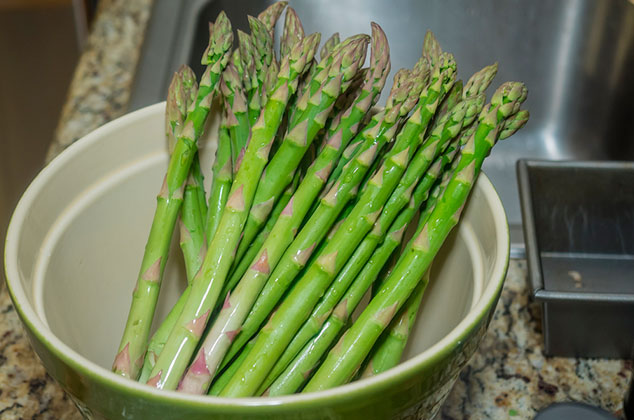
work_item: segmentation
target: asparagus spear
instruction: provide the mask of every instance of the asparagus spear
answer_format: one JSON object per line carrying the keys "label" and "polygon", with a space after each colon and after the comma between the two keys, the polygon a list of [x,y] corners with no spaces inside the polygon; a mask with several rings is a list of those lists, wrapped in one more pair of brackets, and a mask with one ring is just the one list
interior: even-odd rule
{"label": "asparagus spear", "polygon": [[192,166],[191,172],[186,182],[180,220],[180,246],[182,250],[185,263],[186,275],[189,282],[193,279],[201,264],[207,249],[206,245],[204,223],[204,211],[199,200],[199,196],[204,194],[202,180],[196,179],[195,173],[200,173],[200,164],[197,156],[195,156]]}
{"label": "asparagus spear", "polygon": [[[292,107],[290,107],[288,114],[289,125],[293,127],[307,115],[302,115],[308,101],[320,88],[323,75],[333,64],[336,54],[344,48],[348,48],[351,44],[362,43],[366,44],[369,38],[366,34],[358,34],[347,38],[342,42],[334,46],[330,54],[318,62],[315,59],[311,64],[310,70],[306,72],[304,77],[299,84],[296,97]],[[359,63],[354,72],[347,75],[342,82],[341,87],[341,91],[345,91],[348,85],[362,63]],[[319,78],[315,76],[322,74]],[[299,106],[302,109],[295,109]]]}
{"label": "asparagus spear", "polygon": [[[341,118],[343,114],[356,99],[359,95],[367,79],[367,73],[371,70],[368,68],[363,68],[358,71],[351,81],[347,89],[338,97],[333,106],[333,110],[326,125],[329,130],[322,130],[324,136],[318,136],[318,138],[325,137],[326,132],[330,132],[337,127],[339,119]],[[318,146],[322,146],[320,143]]]}
{"label": "asparagus spear", "polygon": [[[185,258],[186,268],[189,272],[195,269],[196,261],[200,259],[201,248],[204,244],[204,219],[207,209],[203,181],[203,177],[197,153],[193,160],[184,195],[184,202],[181,217],[181,246]],[[173,79],[168,92],[166,111],[166,125],[170,155],[174,148],[177,137],[181,134],[188,110],[195,102],[198,88],[193,70],[187,66],[181,66]]]}
{"label": "asparagus spear", "polygon": [[[406,345],[421,302],[425,287],[428,282],[428,277],[418,284],[397,317],[392,321],[387,332],[383,334],[379,341],[372,350],[369,361],[361,376],[363,377],[372,376],[387,370],[392,367],[396,366],[399,362]],[[499,140],[507,138],[513,134],[527,122],[528,118],[528,111],[521,111],[506,120],[497,139]],[[429,276],[429,268],[425,276]]]}
{"label": "asparagus spear", "polygon": [[248,121],[251,126],[256,123],[265,100],[264,85],[274,56],[272,35],[266,25],[258,19],[248,16],[248,20],[251,31],[250,36],[241,31],[238,31],[240,54],[245,72],[243,79],[246,90],[246,94],[248,107]]}
{"label": "asparagus spear", "polygon": [[305,70],[306,64],[311,60],[319,41],[319,34],[313,34],[302,41],[282,63],[275,89],[252,130],[251,137],[244,156],[243,162],[235,176],[226,206],[217,229],[201,267],[192,284],[191,291],[177,322],[156,362],[150,378],[146,383],[161,389],[175,389],[197,345],[229,271],[245,220],[253,199],[258,180],[268,160],[269,150],[290,96],[296,88],[299,75]]}
{"label": "asparagus spear", "polygon": [[389,66],[386,39],[382,31],[377,26],[375,36],[376,42],[373,49],[373,58],[376,71],[368,82],[363,95],[342,121],[339,131],[316,160],[286,208],[281,214],[271,233],[258,253],[251,262],[251,266],[232,294],[228,294],[222,309],[210,330],[195,363],[205,363],[206,369],[194,369],[193,363],[181,382],[179,389],[192,393],[200,393],[205,392],[215,372],[258,294],[271,269],[279,259],[289,243],[293,240],[294,232],[299,226],[305,213],[323,185],[332,164],[345,144],[355,133],[353,127],[372,104],[382,89]]}
{"label": "asparagus spear", "polygon": [[[350,298],[342,298],[342,294],[346,293],[352,283],[362,281],[358,275],[368,261],[372,261],[375,250],[370,247],[366,237],[339,273],[304,324],[293,338],[257,392],[259,394],[266,392],[272,395],[281,395],[296,392],[298,388],[306,379],[304,373],[312,371],[315,366],[306,366],[307,360],[317,361],[321,358],[322,354],[305,355],[297,356],[303,352],[315,352],[321,345],[317,343],[313,343],[306,347],[312,338],[322,334],[320,332],[336,307],[342,301]],[[424,187],[423,182],[419,182],[410,203],[412,217],[429,188],[428,182]],[[430,178],[432,184],[441,169],[441,159],[439,158],[428,172],[425,179]],[[322,348],[326,351],[330,344],[326,344]],[[390,228],[386,235],[390,234],[394,229]],[[320,340],[326,339],[327,333]],[[392,225],[398,225],[397,221]],[[404,226],[400,224],[399,229]],[[370,278],[366,275],[364,279]],[[417,201],[413,197],[418,197]],[[405,213],[406,209],[400,213]],[[399,214],[399,218],[404,217]],[[341,325],[345,324],[345,319]]]}
{"label": "asparagus spear", "polygon": [[361,374],[361,378],[373,376],[383,372],[395,366],[399,363],[408,340],[418,312],[426,286],[429,282],[431,268],[427,270],[422,279],[416,286],[398,315],[393,319],[386,331],[375,345],[368,357],[369,361]]}
{"label": "asparagus spear", "polygon": [[280,215],[296,191],[299,181],[300,173],[296,172],[293,183],[290,184],[275,205],[263,229],[252,243],[247,251],[237,265],[233,268],[229,279],[223,288],[220,296],[225,296],[234,289],[238,282],[246,272],[253,261],[257,261],[256,257],[268,237],[273,229]]}
{"label": "asparagus spear", "polygon": [[204,184],[204,178],[200,162],[200,157],[198,152],[194,159],[191,169],[192,182],[191,185],[194,199],[198,204],[198,210],[199,210],[202,223],[200,226],[201,230],[200,230],[204,240],[205,230],[205,222],[207,218],[208,209]]}
{"label": "asparagus spear", "polygon": [[[202,217],[196,195],[198,187],[191,173],[186,183],[181,213],[180,228],[180,244],[184,258],[188,282],[192,279],[197,260],[201,259],[201,247],[205,247]],[[186,119],[188,109],[195,103],[198,89],[194,72],[187,66],[181,66],[172,79],[168,92],[166,104],[166,114],[165,119],[168,142],[168,149],[171,155],[174,148],[177,138],[182,133],[183,123]],[[155,351],[162,347],[166,334],[161,339],[161,334],[155,333],[148,342],[148,347],[141,372],[141,378],[148,375],[155,360]],[[194,158],[192,165],[192,172],[200,171],[198,159]],[[199,167],[194,171],[195,165]]]}
{"label": "asparagus spear", "polygon": [[498,63],[493,64],[485,67],[470,77],[470,78],[465,85],[463,91],[463,99],[481,94],[486,90],[497,73],[498,67]]}
{"label": "asparagus spear", "polygon": [[258,83],[257,72],[255,67],[254,48],[253,42],[251,36],[239,29],[237,30],[238,40],[238,48],[234,54],[235,58],[240,60],[233,62],[239,73],[242,68],[242,77],[241,77],[248,106],[248,120],[250,126],[256,122],[259,115],[261,102],[259,97],[253,98],[258,93]]}
{"label": "asparagus spear", "polygon": [[[334,48],[340,44],[339,34],[335,33],[326,41],[324,45],[320,51],[320,58],[323,64],[327,62],[334,50]],[[310,81],[314,75],[317,70],[318,62],[315,58],[311,64],[311,68],[306,74],[304,78],[299,83],[297,99],[302,96],[305,92],[308,86]],[[292,108],[289,113],[291,116],[293,112]]]}
{"label": "asparagus spear", "polygon": [[[399,211],[408,203],[416,209],[425,198],[427,193],[447,163],[452,160],[457,150],[457,146],[450,146],[444,154],[438,157],[428,169],[426,162],[429,158],[429,148],[421,147],[413,158],[404,175],[385,206],[381,215],[375,224],[373,231],[369,233],[355,251],[315,308],[309,318],[295,336],[278,361],[260,388],[260,392],[264,392],[312,337],[316,335],[349,286],[369,259],[376,248],[388,234],[387,229],[395,225],[394,218],[404,212]],[[473,116],[466,116],[464,110],[467,106],[463,103],[456,106],[451,115],[443,117],[444,126],[437,127],[429,138],[433,139],[454,138],[459,127],[465,124],[469,125],[473,120]],[[472,102],[477,112],[467,113],[474,115],[481,110],[483,103],[479,103],[482,98],[474,98]],[[436,140],[427,139],[424,144],[433,144]],[[412,203],[412,195],[418,199]]]}
{"label": "asparagus spear", "polygon": [[423,56],[429,60],[431,66],[435,66],[442,53],[442,49],[434,35],[431,31],[427,31],[424,38],[423,43]]}
{"label": "asparagus spear", "polygon": [[333,60],[333,65],[329,68],[325,68],[314,77],[321,80],[319,89],[313,94],[309,96],[308,91],[296,106],[297,121],[289,129],[283,141],[267,167],[266,171],[258,185],[253,204],[243,232],[242,247],[239,248],[237,255],[242,256],[247,248],[266,221],[275,201],[292,178],[292,171],[297,167],[318,131],[324,127],[328,115],[336,98],[340,93],[342,84],[355,73],[360,63],[365,57],[365,40],[358,40],[339,50]]}
{"label": "asparagus spear", "polygon": [[431,133],[416,153],[379,219],[376,227],[368,236],[368,240],[378,243],[381,236],[392,222],[398,213],[407,203],[411,195],[411,191],[432,162],[460,132],[463,128],[471,125],[484,106],[485,98],[482,92],[487,88],[497,71],[497,65],[486,67],[472,76],[468,83],[469,89],[464,96],[464,100],[460,101],[462,83],[458,83],[459,89],[451,89],[443,101],[444,109],[440,110],[441,114],[435,121]]}
{"label": "asparagus spear", "polygon": [[257,19],[261,21],[265,26],[268,30],[271,37],[273,39],[274,29],[277,21],[282,13],[286,7],[288,3],[287,1],[280,1],[275,3],[274,3],[258,14]]}
{"label": "asparagus spear", "polygon": [[[387,129],[381,125],[387,123],[391,128],[398,118],[403,117],[409,113],[416,104],[420,93],[428,79],[429,71],[428,61],[425,59],[420,59],[413,70],[401,69],[394,75],[394,86],[403,86],[387,99],[384,112],[374,115],[369,125],[379,131]],[[337,166],[332,172],[326,184],[325,191],[329,191],[341,175],[343,168],[361,149],[357,149],[352,153],[344,153]]]}
{"label": "asparagus spear", "polygon": [[239,62],[238,55],[234,55],[232,60],[224,71],[221,87],[222,94],[226,104],[227,122],[227,126],[229,130],[231,145],[231,163],[234,174],[239,166],[239,160],[242,158],[250,132],[250,125],[248,119],[247,99],[245,95],[245,90],[236,65]]}
{"label": "asparagus spear", "polygon": [[[363,140],[358,152],[346,167],[340,178],[340,182],[330,188],[330,192],[320,199],[319,204],[306,223],[320,228],[314,229],[301,229],[290,245],[283,244],[286,249],[253,306],[225,357],[225,362],[232,359],[240,349],[258,330],[263,321],[267,318],[291,282],[307,263],[314,249],[351,199],[376,155],[394,135],[399,117],[408,113],[415,101],[408,100],[411,95],[418,99],[420,82],[415,79],[403,80],[395,78],[395,82],[384,110],[374,115],[372,120],[359,136]],[[303,219],[306,209],[298,206],[310,206],[310,200],[299,200],[293,200],[293,210],[290,215],[291,219],[297,217],[298,222],[293,222],[292,229],[280,230],[280,232],[292,232]],[[325,176],[320,178],[324,182]]]}
{"label": "asparagus spear", "polygon": [[168,91],[168,95],[166,101],[165,128],[166,136],[168,140],[168,150],[171,156],[173,151],[178,137],[182,131],[189,107],[195,102],[198,88],[194,72],[187,65],[182,65],[173,76]]}
{"label": "asparagus spear", "polygon": [[335,46],[339,44],[340,42],[340,36],[338,32],[334,32],[329,39],[325,42],[320,51],[320,56],[321,60],[323,60],[331,54]]}
{"label": "asparagus spear", "polygon": [[[200,203],[200,196],[204,197],[204,190],[202,184],[202,175],[197,154],[193,160],[191,170],[185,187],[180,222],[180,245],[183,253],[188,280],[193,278],[193,274],[198,268],[205,251],[200,249],[205,247],[203,215],[206,211],[206,203]],[[194,72],[187,66],[181,66],[172,79],[168,92],[165,121],[170,155],[173,150],[178,136],[182,133],[183,124],[187,116],[187,111],[195,102],[198,88]]]}
{"label": "asparagus spear", "polygon": [[[438,114],[435,119],[433,131],[430,139],[426,140],[426,143],[433,143],[435,139],[442,139],[444,125],[446,124],[449,116],[448,114],[450,109],[457,110],[462,106],[466,112],[459,141],[460,145],[464,145],[472,131],[469,129],[475,120],[476,115],[480,113],[484,104],[484,92],[488,87],[497,72],[497,64],[493,64],[485,67],[472,75],[468,81],[464,90],[461,83],[457,83],[448,94],[442,104]],[[425,155],[421,148],[413,160],[407,172],[417,173],[416,168],[421,166],[425,167],[429,158]],[[402,181],[401,190],[405,191],[407,186],[412,184],[407,182],[408,176],[406,175]],[[446,141],[446,139],[435,148],[442,148]],[[400,195],[395,194],[395,200],[399,200]],[[460,126],[452,125],[459,130]],[[459,102],[461,96],[463,101]],[[380,226],[388,226],[384,224]]]}
{"label": "asparagus spear", "polygon": [[447,186],[445,192],[422,229],[409,243],[403,255],[377,295],[373,298],[360,316],[331,351],[325,361],[305,387],[304,393],[325,389],[347,382],[354,374],[378,337],[414,289],[451,230],[455,226],[484,159],[489,153],[496,141],[504,120],[516,113],[526,96],[526,89],[522,83],[505,83],[495,93],[490,104],[482,111],[481,120],[475,132],[462,151],[459,163]]}
{"label": "asparagus spear", "polygon": [[[229,383],[221,393],[225,396],[247,396],[256,392],[275,362],[309,314],[334,277],[366,233],[371,229],[385,202],[398,182],[418,144],[421,136],[434,113],[439,102],[453,83],[455,76],[455,64],[452,57],[445,55],[433,73],[430,85],[423,91],[418,106],[397,137],[394,147],[388,152],[383,167],[372,180],[350,214],[321,254],[302,276],[267,324],[260,331],[254,347]],[[309,223],[302,230],[317,228]]]}
{"label": "asparagus spear", "polygon": [[255,342],[255,339],[251,339],[243,348],[239,355],[232,362],[232,363],[225,368],[220,375],[215,378],[209,390],[208,394],[211,395],[218,396],[222,390],[233,376],[241,363],[245,359],[249,352],[252,348]]}
{"label": "asparagus spear", "polygon": [[218,139],[215,159],[212,168],[213,175],[209,198],[209,205],[205,224],[207,243],[211,242],[216,230],[227,200],[233,177],[233,165],[236,161],[231,157],[236,153],[232,144],[231,132],[236,130],[238,124],[233,107],[240,109],[241,100],[239,94],[234,93],[235,80],[237,72],[235,66],[230,62],[226,67],[220,81],[220,90],[223,100],[223,115],[218,134]]}
{"label": "asparagus spear", "polygon": [[459,103],[462,98],[463,88],[463,84],[461,80],[457,80],[452,87],[439,106],[431,125],[431,132],[433,132],[445,123],[447,114]]}
{"label": "asparagus spear", "polygon": [[289,53],[293,45],[300,41],[304,36],[304,30],[301,22],[295,10],[291,7],[289,7],[286,13],[285,22],[282,36],[280,40],[280,56],[283,57]]}
{"label": "asparagus spear", "polygon": [[[350,284],[367,261],[375,249],[384,239],[388,229],[403,207],[410,201],[414,188],[424,176],[438,150],[444,150],[444,144],[455,138],[463,125],[471,123],[484,104],[484,97],[480,95],[455,106],[451,113],[442,118],[443,125],[437,127],[425,142],[426,147],[422,147],[417,151],[400,181],[387,202],[372,231],[365,237],[317,305],[308,319],[297,333],[260,388],[262,393],[285,368],[302,348],[319,330]],[[438,157],[430,172],[432,179],[436,178],[441,169],[442,157]],[[429,182],[428,188],[432,186]]]}
{"label": "asparagus spear", "polygon": [[499,135],[498,140],[502,140],[506,139],[511,136],[525,125],[529,119],[529,115],[528,111],[524,110],[520,110],[514,115],[506,119],[502,128]]}
{"label": "asparagus spear", "polygon": [[313,337],[280,375],[264,393],[273,396],[290,394],[298,391],[309,378],[322,361],[324,355],[328,352],[350,320],[352,314],[369,288],[379,276],[391,256],[401,243],[407,226],[414,217],[423,202],[428,201],[427,207],[433,207],[442,189],[437,185],[429,196],[429,188],[436,180],[442,166],[452,159],[457,149],[453,149],[440,158],[436,162],[417,186],[407,207],[403,209],[388,231],[385,240],[374,252],[350,286],[319,331]]}
{"label": "asparagus spear", "polygon": [[188,113],[183,130],[174,148],[162,188],[157,198],[157,206],[133,296],[130,310],[119,348],[112,367],[113,371],[125,377],[136,379],[143,362],[149,333],[175,222],[181,206],[185,182],[197,148],[196,143],[204,127],[210,108],[214,90],[221,73],[229,58],[228,51],[232,42],[231,26],[225,14],[220,13],[214,24],[210,28],[210,43],[203,57],[203,63],[208,65],[199,86],[195,107]]}

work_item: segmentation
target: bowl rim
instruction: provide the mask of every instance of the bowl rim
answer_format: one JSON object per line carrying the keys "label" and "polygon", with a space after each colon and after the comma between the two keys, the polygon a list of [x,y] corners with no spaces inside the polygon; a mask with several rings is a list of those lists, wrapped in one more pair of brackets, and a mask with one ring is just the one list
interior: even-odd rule
{"label": "bowl rim", "polygon": [[487,176],[481,172],[476,184],[484,195],[494,214],[496,240],[500,248],[491,276],[492,280],[483,288],[481,297],[462,320],[444,337],[428,349],[380,375],[318,392],[277,397],[261,397],[233,398],[187,394],[175,391],[160,390],[119,376],[81,355],[64,343],[42,322],[29,302],[20,280],[17,259],[20,231],[26,220],[27,210],[40,191],[45,187],[48,178],[85,149],[125,126],[163,111],[165,102],[160,102],[127,114],[111,121],[89,133],[70,145],[41,170],[22,195],[10,220],[6,235],[4,263],[8,291],[22,322],[45,348],[73,369],[107,387],[116,387],[130,396],[175,404],[182,404],[203,409],[220,408],[247,412],[268,407],[286,410],[316,405],[325,402],[329,403],[350,401],[366,394],[378,393],[389,388],[396,382],[402,382],[417,375],[418,371],[445,355],[476,327],[497,300],[508,268],[510,252],[509,228],[505,212],[498,194]]}

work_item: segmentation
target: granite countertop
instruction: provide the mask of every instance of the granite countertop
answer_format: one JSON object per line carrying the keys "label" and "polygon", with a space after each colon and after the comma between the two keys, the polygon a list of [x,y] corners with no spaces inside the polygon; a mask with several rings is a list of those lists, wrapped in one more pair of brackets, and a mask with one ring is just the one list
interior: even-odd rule
{"label": "granite countertop", "polygon": [[[601,407],[622,418],[622,400],[631,373],[629,363],[621,360],[599,360],[545,357],[543,353],[540,307],[529,300],[526,265],[523,260],[512,260],[501,297],[487,334],[477,353],[463,371],[444,405],[441,419],[501,419],[505,418],[532,419],[538,410],[558,401],[580,401]],[[77,67],[59,125],[47,159],[51,159],[65,147],[91,130],[125,113],[139,50],[153,0],[111,0],[102,2],[86,48]],[[4,283],[0,288],[0,419],[50,418],[55,419],[81,419],[80,414],[62,390],[46,373],[30,346],[6,291]]]}

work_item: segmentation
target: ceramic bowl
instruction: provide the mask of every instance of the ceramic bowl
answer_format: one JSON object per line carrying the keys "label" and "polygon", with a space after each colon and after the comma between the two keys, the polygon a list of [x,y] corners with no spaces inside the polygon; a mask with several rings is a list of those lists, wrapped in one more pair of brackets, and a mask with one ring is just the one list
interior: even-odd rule
{"label": "ceramic bowl", "polygon": [[[6,244],[5,265],[9,291],[33,346],[50,375],[68,392],[86,418],[126,419],[234,419],[257,418],[286,419],[341,419],[433,418],[461,370],[477,348],[495,308],[507,270],[509,254],[508,224],[500,199],[487,177],[480,175],[458,228],[448,238],[433,266],[431,283],[402,364],[382,374],[325,391],[284,397],[230,399],[162,391],[119,377],[109,371],[124,325],[149,226],[167,162],[163,125],[163,102],[132,113],[107,124],[76,142],[42,170],[21,198],[10,223]],[[174,240],[156,316],[163,318],[185,284],[181,258]],[[209,167],[215,148],[213,136],[201,139],[203,167]]]}

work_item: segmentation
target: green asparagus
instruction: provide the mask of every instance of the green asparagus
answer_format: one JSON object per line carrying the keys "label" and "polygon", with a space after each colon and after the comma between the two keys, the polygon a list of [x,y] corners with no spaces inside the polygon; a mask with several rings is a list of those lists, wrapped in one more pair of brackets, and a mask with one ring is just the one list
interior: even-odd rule
{"label": "green asparagus", "polygon": [[306,386],[303,392],[310,392],[325,389],[347,382],[358,369],[378,337],[386,327],[419,282],[450,231],[457,223],[470,191],[484,159],[489,153],[496,141],[504,120],[516,113],[526,96],[526,89],[522,83],[505,83],[497,90],[488,106],[483,109],[478,127],[463,149],[458,165],[447,186],[445,192],[422,229],[409,243],[397,265],[386,280],[378,293],[330,352],[326,359]]}
{"label": "green asparagus", "polygon": [[147,383],[161,389],[175,389],[199,341],[211,311],[214,307],[234,258],[234,253],[240,239],[242,228],[251,205],[260,176],[268,160],[269,150],[290,96],[297,87],[297,79],[313,56],[319,41],[319,34],[313,34],[298,44],[282,63],[275,89],[266,105],[263,109],[257,123],[252,128],[251,137],[244,156],[243,162],[235,176],[231,190],[216,233],[213,238],[200,270],[194,279],[191,291],[175,327],[172,331],[156,363]]}
{"label": "green asparagus", "polygon": [[307,209],[323,185],[333,161],[341,151],[345,144],[355,133],[351,127],[355,125],[354,118],[358,118],[366,112],[373,100],[380,92],[384,83],[388,60],[387,46],[383,32],[377,27],[373,58],[377,67],[376,78],[369,80],[365,93],[350,111],[350,117],[343,120],[339,131],[307,173],[303,181],[280,216],[271,233],[258,253],[251,262],[251,266],[232,294],[228,294],[222,309],[211,328],[196,360],[204,360],[208,368],[204,370],[196,369],[191,365],[179,388],[187,392],[198,393],[205,392],[215,372],[258,294],[270,271],[294,236],[294,232],[303,218],[302,209]]}
{"label": "green asparagus", "polygon": [[[222,392],[222,396],[242,396],[253,395],[261,384],[277,359],[309,314],[334,277],[366,233],[371,229],[388,197],[398,182],[417,146],[421,136],[434,113],[439,102],[451,87],[455,79],[455,64],[452,57],[445,54],[435,69],[429,86],[424,89],[417,107],[398,135],[394,146],[386,156],[384,165],[370,182],[349,216],[323,251],[320,257],[309,267],[266,325],[260,331],[254,347],[229,383]],[[315,228],[308,223],[303,230]],[[266,354],[265,361],[262,356]]]}
{"label": "green asparagus", "polygon": [[[226,361],[231,360],[244,344],[255,334],[262,323],[269,315],[296,275],[304,268],[315,248],[324,236],[326,230],[335,223],[339,215],[352,198],[356,189],[379,151],[391,140],[395,133],[399,116],[410,111],[404,109],[406,103],[413,104],[407,100],[410,96],[418,97],[419,91],[415,88],[421,85],[415,80],[407,81],[395,78],[395,82],[390,94],[385,110],[374,115],[372,122],[359,134],[362,144],[354,157],[345,168],[338,183],[330,188],[330,192],[320,199],[320,203],[307,222],[319,229],[301,229],[299,235],[290,237],[291,244],[285,243],[282,249],[286,249],[268,279],[225,357]],[[311,204],[308,200],[293,200],[293,210],[288,216],[293,219],[291,232],[298,227]],[[323,185],[327,175],[322,175],[320,179]],[[338,144],[337,136],[330,138]],[[289,232],[288,228],[280,232]],[[326,146],[324,153],[329,150]]]}
{"label": "green asparagus", "polygon": [[229,58],[228,51],[232,42],[231,24],[224,13],[220,13],[216,21],[210,28],[210,43],[203,56],[203,63],[208,66],[200,82],[195,105],[188,115],[171,156],[163,185],[157,199],[157,206],[144,254],[127,321],[112,369],[116,373],[126,377],[136,379],[143,364],[151,324],[176,219],[180,210],[186,180],[197,149],[197,141],[201,134],[208,116],[216,84]]}
{"label": "green asparagus", "polygon": [[238,248],[237,255],[239,259],[245,252],[248,246],[264,224],[273,206],[279,195],[292,179],[292,172],[299,164],[318,131],[324,127],[328,115],[335,100],[341,92],[341,85],[346,81],[346,77],[350,77],[355,74],[360,64],[365,58],[365,39],[350,43],[347,47],[341,48],[333,59],[332,66],[325,68],[314,77],[320,81],[320,88],[312,95],[305,94],[303,99],[298,102],[296,112],[298,116],[295,125],[291,125],[283,141],[268,165],[264,174],[258,185],[253,203],[245,226],[243,231],[242,246]]}

